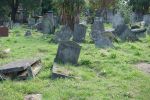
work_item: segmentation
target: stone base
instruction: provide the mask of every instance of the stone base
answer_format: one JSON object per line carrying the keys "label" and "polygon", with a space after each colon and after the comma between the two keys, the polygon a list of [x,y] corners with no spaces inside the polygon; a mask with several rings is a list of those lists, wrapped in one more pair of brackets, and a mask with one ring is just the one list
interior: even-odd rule
{"label": "stone base", "polygon": [[56,63],[53,64],[52,73],[52,79],[61,78],[71,78],[71,70],[70,72],[67,68],[63,67],[63,64],[62,66]]}

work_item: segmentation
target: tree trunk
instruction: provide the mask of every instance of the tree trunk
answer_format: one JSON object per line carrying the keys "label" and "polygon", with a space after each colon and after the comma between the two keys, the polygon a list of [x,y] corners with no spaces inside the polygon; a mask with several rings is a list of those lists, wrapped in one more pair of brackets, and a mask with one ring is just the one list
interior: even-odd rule
{"label": "tree trunk", "polygon": [[17,0],[13,0],[11,6],[11,20],[14,22],[16,22],[16,15],[19,4],[19,1]]}

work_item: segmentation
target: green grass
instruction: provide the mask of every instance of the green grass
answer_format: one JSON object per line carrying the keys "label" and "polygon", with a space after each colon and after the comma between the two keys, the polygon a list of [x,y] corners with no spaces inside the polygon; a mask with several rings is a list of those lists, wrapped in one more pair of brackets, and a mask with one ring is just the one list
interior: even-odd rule
{"label": "green grass", "polygon": [[[7,80],[0,83],[0,100],[23,100],[24,96],[31,93],[41,93],[43,96],[43,100],[150,100],[150,76],[136,69],[134,65],[139,62],[150,62],[150,37],[143,39],[142,38],[142,42],[136,42],[132,43],[128,42],[122,43],[115,43],[115,48],[102,49],[96,48],[90,41],[89,35],[87,35],[85,43],[81,44],[82,48],[79,60],[79,66],[66,65],[73,70],[79,78],[75,79],[59,79],[53,80],[50,78],[52,73],[51,73],[50,69],[52,66],[57,50],[58,45],[50,42],[51,36],[46,37],[35,31],[33,31],[34,35],[31,37],[24,37],[23,35],[26,29],[20,27],[12,30],[10,37],[6,38],[0,38],[0,46],[4,48],[10,48],[11,52],[7,56],[6,58],[0,58],[0,65],[13,61],[20,59],[39,57],[42,59],[43,68],[37,76],[36,78],[24,81],[15,81]],[[17,31],[20,35],[18,36],[14,35]],[[88,33],[91,31],[88,29]]]}

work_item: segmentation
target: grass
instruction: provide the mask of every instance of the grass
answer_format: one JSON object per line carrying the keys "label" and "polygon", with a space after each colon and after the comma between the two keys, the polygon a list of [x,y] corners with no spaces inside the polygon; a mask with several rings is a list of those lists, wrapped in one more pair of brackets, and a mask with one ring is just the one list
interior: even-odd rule
{"label": "grass", "polygon": [[[4,48],[10,48],[10,52],[6,58],[0,58],[0,65],[13,61],[20,59],[39,57],[42,59],[42,63],[43,67],[39,74],[38,74],[36,78],[23,81],[15,81],[7,80],[0,83],[0,100],[23,100],[24,96],[28,94],[35,93],[41,93],[43,96],[43,100],[150,100],[150,76],[136,69],[134,65],[139,62],[150,62],[150,37],[145,38],[140,42],[134,42],[116,43],[114,48],[103,49],[95,48],[94,44],[92,44],[88,34],[87,34],[85,43],[81,44],[82,48],[79,60],[79,66],[66,65],[74,71],[79,78],[75,79],[59,79],[53,80],[50,78],[51,74],[52,74],[50,70],[53,64],[54,59],[56,54],[58,45],[50,42],[51,36],[42,36],[39,32],[33,31],[33,37],[24,37],[23,35],[26,29],[21,27],[17,27],[10,31],[11,34],[10,37],[4,38],[0,38],[0,46]],[[19,36],[15,36],[16,32],[20,34]],[[88,33],[90,32],[90,29],[88,29]]]}

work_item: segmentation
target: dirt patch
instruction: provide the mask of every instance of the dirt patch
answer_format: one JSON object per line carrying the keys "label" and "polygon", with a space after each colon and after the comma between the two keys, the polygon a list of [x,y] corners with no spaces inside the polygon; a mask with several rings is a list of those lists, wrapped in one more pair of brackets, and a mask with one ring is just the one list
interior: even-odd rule
{"label": "dirt patch", "polygon": [[150,74],[150,64],[146,63],[140,63],[135,66],[140,70],[141,70],[146,73]]}

